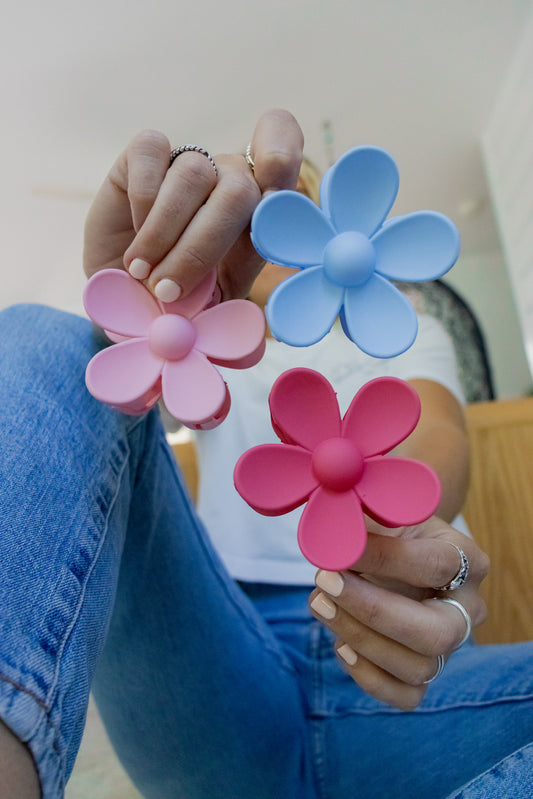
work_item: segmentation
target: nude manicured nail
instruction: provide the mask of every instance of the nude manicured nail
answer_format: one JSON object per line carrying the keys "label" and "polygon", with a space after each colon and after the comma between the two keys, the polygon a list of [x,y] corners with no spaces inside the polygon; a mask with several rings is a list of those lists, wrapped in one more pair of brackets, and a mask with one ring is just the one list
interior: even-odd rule
{"label": "nude manicured nail", "polygon": [[342,592],[344,585],[344,580],[338,572],[333,572],[324,570],[320,570],[317,574],[315,580],[316,585],[327,593],[333,596],[339,596]]}
{"label": "nude manicured nail", "polygon": [[154,292],[156,296],[160,301],[168,303],[178,300],[182,292],[181,287],[171,279],[167,278],[164,278],[158,282],[155,287]]}
{"label": "nude manicured nail", "polygon": [[152,268],[150,264],[143,260],[139,258],[134,258],[131,263],[128,270],[131,276],[138,280],[142,280],[146,279],[149,275]]}
{"label": "nude manicured nail", "polygon": [[344,644],[338,648],[337,652],[346,663],[351,666],[355,665],[358,659],[358,657],[354,650],[347,644]]}
{"label": "nude manicured nail", "polygon": [[311,608],[319,615],[328,620],[332,620],[336,614],[336,607],[334,603],[326,597],[323,593],[319,593],[313,600],[311,603]]}

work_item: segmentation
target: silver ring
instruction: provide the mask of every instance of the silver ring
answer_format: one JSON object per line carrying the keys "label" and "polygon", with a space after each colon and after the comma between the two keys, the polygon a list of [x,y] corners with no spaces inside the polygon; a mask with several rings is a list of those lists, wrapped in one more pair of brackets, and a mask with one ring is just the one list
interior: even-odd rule
{"label": "silver ring", "polygon": [[196,145],[189,144],[185,144],[177,147],[171,150],[170,157],[170,162],[169,166],[172,165],[173,161],[180,155],[185,152],[197,152],[203,155],[208,159],[215,171],[215,173],[218,177],[218,171],[215,163],[211,155],[204,149]]}
{"label": "silver ring", "polygon": [[444,668],[445,664],[445,660],[444,655],[438,655],[438,663],[436,673],[430,678],[421,684],[426,685],[437,679],[441,674]]}
{"label": "silver ring", "polygon": [[460,565],[459,569],[453,578],[445,585],[437,588],[436,590],[443,591],[451,591],[455,590],[463,585],[468,577],[469,569],[469,562],[466,555],[463,550],[453,543],[448,541],[447,543],[456,549],[460,557]]}
{"label": "silver ring", "polygon": [[461,614],[465,622],[466,626],[466,630],[464,635],[459,644],[455,648],[456,650],[460,648],[470,637],[472,628],[472,624],[471,617],[461,603],[454,599],[450,598],[436,598],[436,600],[445,603],[447,603],[457,608]]}
{"label": "silver ring", "polygon": [[255,171],[255,163],[251,155],[251,150],[252,144],[250,141],[246,148],[245,155],[245,159],[251,170],[253,174]]}

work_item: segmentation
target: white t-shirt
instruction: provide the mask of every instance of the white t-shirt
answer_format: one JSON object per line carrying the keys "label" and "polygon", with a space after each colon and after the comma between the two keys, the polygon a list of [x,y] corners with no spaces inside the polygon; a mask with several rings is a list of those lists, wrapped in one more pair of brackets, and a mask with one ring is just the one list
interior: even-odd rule
{"label": "white t-shirt", "polygon": [[[230,390],[232,401],[228,418],[214,430],[195,433],[200,478],[198,509],[215,546],[231,575],[237,580],[296,585],[313,585],[316,568],[305,559],[298,548],[296,533],[302,507],[280,517],[265,517],[252,510],[237,493],[233,483],[233,469],[240,455],[251,447],[263,443],[279,441],[272,429],[267,397],[275,380],[285,370],[296,367],[308,367],[322,373],[330,382],[337,393],[341,414],[345,413],[354,395],[363,384],[378,376],[393,376],[405,379],[426,378],[441,383],[463,404],[464,399],[458,376],[452,341],[438,320],[428,315],[420,315],[418,336],[414,344],[408,351],[393,359],[376,359],[361,352],[345,335],[337,323],[329,335],[315,345],[305,348],[294,348],[269,338],[264,358],[256,366],[246,370],[221,369]],[[454,525],[464,530],[459,519]]]}

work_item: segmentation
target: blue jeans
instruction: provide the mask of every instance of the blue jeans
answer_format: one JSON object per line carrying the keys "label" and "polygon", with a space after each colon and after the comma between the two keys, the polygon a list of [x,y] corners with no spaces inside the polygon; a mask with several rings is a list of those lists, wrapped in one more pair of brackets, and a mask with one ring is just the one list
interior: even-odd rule
{"label": "blue jeans", "polygon": [[364,695],[345,673],[333,654],[331,633],[308,614],[308,588],[235,583],[226,572],[196,515],[155,411],[141,418],[124,416],[95,401],[84,388],[84,368],[100,345],[88,321],[40,306],[19,306],[0,313],[0,717],[30,748],[39,769],[44,799],[61,798],[78,750],[91,687],[117,754],[141,792],[149,799],[320,799],[344,796],[404,799],[531,797],[533,787],[533,644],[479,647],[468,645],[451,657],[442,676],[430,685],[424,703],[414,712],[398,712]]}

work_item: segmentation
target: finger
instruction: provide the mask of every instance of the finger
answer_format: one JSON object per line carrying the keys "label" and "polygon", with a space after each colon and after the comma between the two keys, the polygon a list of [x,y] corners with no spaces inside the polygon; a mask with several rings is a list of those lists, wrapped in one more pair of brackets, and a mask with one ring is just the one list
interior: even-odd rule
{"label": "finger", "polygon": [[336,643],[336,651],[343,666],[361,689],[374,698],[401,710],[408,711],[414,710],[421,702],[427,689],[424,685],[410,685],[398,679],[361,655],[355,652],[341,640]]}
{"label": "finger", "polygon": [[423,605],[430,606],[440,614],[443,621],[451,619],[450,612],[454,612],[456,622],[462,629],[462,635],[458,642],[454,645],[453,650],[460,648],[470,636],[471,630],[484,621],[487,616],[487,607],[485,602],[474,587],[468,586],[452,594],[448,594],[423,600]]}
{"label": "finger", "polygon": [[138,134],[116,160],[97,194],[88,214],[84,231],[84,251],[83,255],[84,271],[88,277],[104,268],[124,268],[123,256],[135,238],[135,231],[139,229],[150,210],[156,197],[167,170],[169,161],[169,144],[165,136],[159,132],[146,130]]}
{"label": "finger", "polygon": [[170,155],[170,144],[166,136],[158,131],[146,130],[136,135],[127,147],[123,161],[118,161],[118,182],[125,185],[129,199],[134,230],[139,231],[142,227],[159,195],[159,191],[168,171]]}
{"label": "finger", "polygon": [[437,589],[449,583],[456,575],[461,565],[461,558],[456,546],[465,553],[469,564],[468,580],[477,585],[483,580],[488,571],[488,559],[472,539],[468,538],[439,520],[435,518],[425,523],[426,533],[434,537],[419,538],[395,537],[369,533],[367,545],[363,554],[353,567],[355,571],[380,578],[397,580],[413,586]]}
{"label": "finger", "polygon": [[[403,682],[415,686],[421,685],[432,677],[435,672],[435,658],[422,655],[404,646],[397,641],[379,634],[339,608],[329,626],[352,650],[377,666]],[[311,608],[319,615],[321,611],[328,614],[327,599],[318,592],[312,600]]]}
{"label": "finger", "polygon": [[[160,295],[158,286],[172,283],[179,287],[179,295],[186,296],[202,279],[207,273],[216,267],[243,233],[247,231],[253,211],[260,199],[258,187],[242,156],[216,156],[218,172],[218,181],[209,195],[206,202],[202,203],[175,243],[153,270],[148,280],[148,286],[162,301],[171,301]],[[201,157],[207,167],[214,174],[212,167],[204,157],[194,154],[197,159]]]}
{"label": "finger", "polygon": [[286,111],[278,109],[273,109],[264,113],[260,118],[255,128],[251,142],[251,152],[254,162],[254,175],[261,192],[283,189],[295,189],[302,159],[304,141],[301,129],[293,115]]}
{"label": "finger", "polygon": [[[207,200],[216,183],[216,174],[210,162],[201,154],[194,152],[186,152],[167,170],[149,212],[132,244],[124,256],[124,263],[135,278],[147,279],[155,266],[161,263],[180,237],[194,216]],[[178,298],[173,296],[168,302]]]}
{"label": "finger", "polygon": [[[465,624],[459,613],[452,607],[430,600],[420,602],[387,590],[351,573],[343,572],[341,576],[343,581],[343,589],[337,597],[323,596],[334,607],[328,610],[324,604],[322,611],[314,591],[311,597],[311,608],[315,615],[321,615],[328,627],[345,640],[350,631],[352,618],[374,631],[426,657],[433,657],[453,651],[465,635]],[[324,593],[329,572],[319,572],[315,580]]]}

